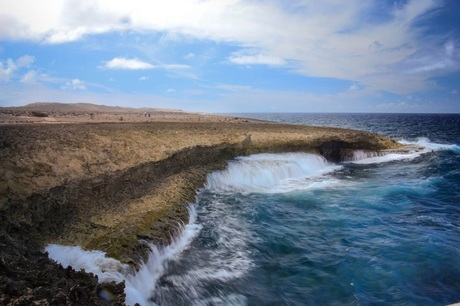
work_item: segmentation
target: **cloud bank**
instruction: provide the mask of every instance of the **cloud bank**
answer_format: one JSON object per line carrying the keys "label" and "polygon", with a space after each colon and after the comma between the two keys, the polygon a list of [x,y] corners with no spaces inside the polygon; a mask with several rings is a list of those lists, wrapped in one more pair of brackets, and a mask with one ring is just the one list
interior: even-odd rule
{"label": "cloud bank", "polygon": [[[385,91],[403,94],[435,88],[431,78],[459,70],[460,61],[456,41],[437,37],[421,36],[423,28],[416,26],[440,7],[441,2],[436,0],[411,0],[398,2],[349,0],[345,1],[328,0],[320,1],[298,0],[289,1],[275,0],[266,1],[228,0],[177,0],[159,1],[137,0],[101,0],[89,1],[65,0],[18,0],[0,2],[0,39],[25,40],[49,44],[60,44],[80,40],[89,35],[113,32],[165,33],[174,39],[208,40],[233,46],[236,50],[225,57],[229,63],[237,65],[263,65],[287,68],[290,72],[306,76],[347,80],[360,85],[361,90]],[[116,57],[104,64],[107,69],[141,70],[157,68],[152,64],[135,58]],[[0,79],[7,80],[16,68],[14,62],[8,61],[0,65]],[[165,69],[185,69],[186,65],[173,64],[160,66]],[[195,54],[189,53],[186,57],[191,59]],[[367,17],[378,14],[378,19]]]}
{"label": "cloud bank", "polygon": [[[448,45],[451,61],[435,58],[433,65],[427,65],[428,56],[424,54],[430,42],[420,40],[414,27],[415,22],[438,8],[439,0],[413,0],[384,7],[381,1],[307,1],[254,1],[224,0],[220,1],[182,0],[158,1],[135,0],[129,1],[115,0],[79,1],[39,0],[31,1],[19,0],[0,3],[0,38],[32,40],[50,44],[62,43],[79,40],[88,35],[117,31],[139,31],[164,32],[187,37],[225,42],[241,46],[241,52],[229,55],[229,62],[240,65],[262,65],[281,66],[290,61],[292,71],[306,76],[323,77],[351,80],[375,89],[403,93],[426,88],[432,86],[427,80],[431,72],[439,74],[458,66],[458,57],[455,45]],[[108,69],[152,69],[154,65],[135,59],[115,58],[105,64]],[[381,20],[369,19],[370,13],[382,7]],[[401,86],[401,82],[393,79],[401,79],[411,86]],[[7,73],[8,64],[3,69],[3,79]],[[255,51],[251,54],[244,54],[248,48]]]}

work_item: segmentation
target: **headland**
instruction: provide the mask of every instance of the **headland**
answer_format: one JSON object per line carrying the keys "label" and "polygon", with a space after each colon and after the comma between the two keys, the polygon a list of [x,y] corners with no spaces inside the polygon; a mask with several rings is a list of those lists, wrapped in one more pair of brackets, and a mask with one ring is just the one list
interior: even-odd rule
{"label": "headland", "polygon": [[266,152],[307,152],[320,154],[330,161],[338,162],[353,154],[353,150],[378,151],[399,148],[400,144],[384,136],[353,130],[282,124],[242,118],[183,112],[175,110],[117,108],[84,104],[39,103],[20,108],[0,108],[0,222],[0,304],[12,304],[20,302],[74,303],[107,304],[97,293],[107,289],[114,295],[111,304],[123,304],[123,284],[99,284],[93,275],[62,268],[41,252],[48,243],[80,246],[86,249],[102,250],[109,256],[129,264],[135,269],[148,256],[149,248],[146,242],[161,245],[168,244],[188,217],[187,205],[194,202],[196,193],[204,184],[208,173],[225,168],[227,161],[237,156]]}

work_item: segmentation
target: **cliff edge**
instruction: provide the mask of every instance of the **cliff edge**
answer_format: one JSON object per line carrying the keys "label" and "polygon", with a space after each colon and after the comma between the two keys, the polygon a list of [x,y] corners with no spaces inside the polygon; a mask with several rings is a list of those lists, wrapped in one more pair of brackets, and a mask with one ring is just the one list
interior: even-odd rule
{"label": "cliff edge", "polygon": [[[107,255],[136,267],[147,257],[149,249],[145,241],[166,245],[176,233],[180,224],[188,220],[187,204],[194,201],[197,190],[203,186],[208,173],[226,167],[226,161],[237,156],[263,152],[308,152],[321,154],[331,161],[339,161],[358,149],[374,151],[396,148],[401,146],[390,138],[365,132],[342,129],[280,124],[244,119],[213,116],[193,115],[191,120],[173,118],[156,121],[112,122],[61,123],[49,124],[5,124],[0,127],[0,242],[0,271],[0,304],[30,303],[38,301],[76,303],[92,300],[91,304],[123,304],[123,284],[98,284],[94,276],[60,267],[46,257],[41,251],[47,243],[56,243],[106,251]],[[99,298],[101,290],[109,290],[114,297],[109,301]],[[39,282],[37,272],[46,271]]]}

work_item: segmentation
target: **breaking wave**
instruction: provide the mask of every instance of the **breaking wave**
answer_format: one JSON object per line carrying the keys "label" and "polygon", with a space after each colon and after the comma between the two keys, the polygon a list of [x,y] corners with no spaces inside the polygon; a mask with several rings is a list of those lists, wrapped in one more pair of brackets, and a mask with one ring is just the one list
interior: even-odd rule
{"label": "breaking wave", "polygon": [[[126,304],[131,305],[138,303],[142,305],[171,304],[173,299],[178,296],[185,296],[195,303],[202,304],[233,304],[247,304],[246,298],[241,295],[218,290],[211,295],[206,295],[212,282],[225,283],[244,276],[251,270],[254,264],[249,246],[258,240],[241,220],[252,214],[250,205],[240,210],[236,209],[230,214],[226,202],[240,194],[246,195],[255,194],[282,194],[294,191],[322,190],[332,187],[351,185],[350,180],[345,180],[335,177],[333,173],[345,166],[330,163],[319,155],[303,153],[285,153],[283,154],[258,154],[245,157],[240,157],[228,162],[227,169],[209,174],[205,187],[201,192],[200,215],[202,219],[197,223],[197,208],[192,205],[189,209],[190,218],[178,237],[169,246],[161,247],[150,245],[151,253],[147,262],[143,263],[136,273],[127,265],[108,257],[101,251],[87,251],[78,246],[48,245],[45,250],[49,253],[49,257],[64,266],[72,266],[75,270],[83,269],[98,276],[100,282],[113,281],[119,282],[125,281]],[[415,141],[400,141],[405,145],[414,146],[414,150],[383,155],[368,151],[355,151],[351,160],[344,163],[367,164],[414,159],[423,154],[435,151],[447,150],[459,154],[460,146],[433,143],[424,137]],[[417,222],[434,223],[430,219],[418,217]],[[201,238],[194,250],[190,249],[199,234]],[[207,249],[199,243],[212,244],[213,248]],[[203,257],[207,258],[206,262],[201,261]],[[202,201],[209,201],[208,205]],[[180,265],[187,265],[186,269]]]}
{"label": "breaking wave", "polygon": [[249,193],[253,192],[272,193],[277,193],[291,190],[298,185],[305,185],[305,180],[313,179],[341,168],[340,166],[330,163],[323,157],[319,155],[303,153],[285,153],[283,154],[257,154],[245,157],[239,157],[234,160],[230,161],[226,170],[211,173],[208,177],[206,185],[206,189],[215,192],[236,192]]}
{"label": "breaking wave", "polygon": [[52,244],[48,245],[44,250],[48,253],[49,257],[65,267],[72,266],[75,270],[79,270],[83,269],[87,272],[91,272],[98,276],[100,282],[114,281],[118,282],[125,281],[126,304],[131,305],[138,303],[142,305],[152,305],[150,299],[153,293],[158,280],[164,272],[168,265],[170,260],[177,259],[180,255],[188,246],[201,229],[200,225],[196,223],[197,214],[195,206],[189,206],[189,223],[184,226],[180,236],[173,240],[171,244],[161,248],[150,243],[151,251],[148,261],[142,264],[139,270],[135,273],[131,273],[130,267],[112,258],[106,257],[105,252],[99,251],[87,251],[78,246],[67,246]]}

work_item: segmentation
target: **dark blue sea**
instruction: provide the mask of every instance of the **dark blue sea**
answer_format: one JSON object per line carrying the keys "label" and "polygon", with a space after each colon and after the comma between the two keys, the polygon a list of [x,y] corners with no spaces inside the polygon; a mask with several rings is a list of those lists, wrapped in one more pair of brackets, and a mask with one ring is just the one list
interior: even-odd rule
{"label": "dark blue sea", "polygon": [[244,117],[298,124],[349,128],[383,134],[407,144],[417,144],[425,149],[419,152],[381,156],[358,154],[354,160],[333,165],[318,155],[297,153],[261,154],[229,160],[227,169],[209,175],[206,185],[197,195],[197,202],[191,204],[191,222],[185,226],[183,235],[169,248],[153,248],[153,255],[138,275],[127,278],[128,302],[158,305],[445,305],[460,302],[460,114],[292,114],[237,114]]}

